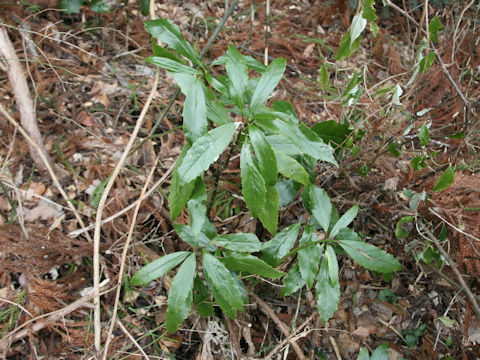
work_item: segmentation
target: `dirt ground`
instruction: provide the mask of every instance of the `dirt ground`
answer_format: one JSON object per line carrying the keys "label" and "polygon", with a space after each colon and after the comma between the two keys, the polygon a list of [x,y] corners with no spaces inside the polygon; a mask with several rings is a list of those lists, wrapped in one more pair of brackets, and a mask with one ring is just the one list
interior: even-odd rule
{"label": "dirt ground", "polygon": [[[319,164],[316,183],[327,191],[340,213],[357,203],[361,208],[353,227],[369,241],[394,255],[404,266],[390,280],[366,270],[349,259],[339,257],[341,292],[340,306],[326,325],[317,317],[313,293],[305,290],[288,297],[279,297],[281,282],[261,281],[251,286],[250,303],[235,321],[218,315],[202,319],[194,311],[175,335],[164,332],[168,278],[134,289],[122,285],[117,324],[107,359],[203,359],[274,358],[298,358],[275,320],[283,322],[308,359],[356,359],[360,346],[372,350],[387,342],[390,359],[480,359],[480,319],[447,259],[440,256],[430,236],[438,238],[473,295],[478,299],[480,266],[480,214],[479,111],[480,35],[479,6],[475,1],[429,2],[429,16],[439,15],[443,28],[437,50],[445,65],[447,76],[439,61],[407,87],[401,109],[392,116],[386,100],[373,95],[380,89],[410,80],[418,31],[406,15],[377,3],[379,34],[375,37],[366,31],[359,50],[347,59],[335,62],[335,52],[355,13],[349,1],[280,0],[270,2],[268,56],[287,58],[287,71],[273,98],[291,102],[301,120],[311,126],[326,119],[346,123],[361,134],[356,141],[359,154],[344,151],[338,159],[339,168]],[[141,16],[140,1],[114,1],[109,13],[96,13],[86,4],[77,15],[58,11],[59,1],[45,0],[31,2],[0,1],[0,20],[14,46],[29,85],[42,138],[68,202],[62,196],[50,175],[35,167],[27,141],[17,128],[0,113],[0,355],[7,359],[94,359],[92,288],[93,227],[101,184],[105,184],[122,154],[153,85],[155,68],[144,59],[152,54],[151,39],[143,24],[149,17]],[[169,219],[168,193],[173,165],[185,141],[181,130],[183,95],[174,97],[178,89],[171,76],[164,70],[132,152],[109,193],[102,219],[113,218],[102,225],[100,251],[101,281],[108,279],[101,301],[104,342],[114,304],[124,245],[132,222],[133,206],[144,186],[155,159],[159,159],[149,188],[157,188],[142,203],[125,264],[126,278],[162,254],[185,249],[187,245],[178,238]],[[224,53],[230,43],[262,62],[265,49],[266,2],[240,1],[205,57],[207,64]],[[225,1],[165,1],[155,5],[156,18],[169,18],[201,52],[225,12]],[[218,229],[261,233],[263,242],[272,237],[250,215],[235,195],[240,195],[238,164],[233,162],[222,179],[221,198],[210,215]],[[319,85],[319,70],[326,61],[337,69],[334,80],[338,89],[344,89],[355,68],[363,70],[365,91],[355,108],[347,109]],[[12,86],[3,65],[0,71],[0,98],[4,108],[19,122]],[[281,209],[279,227],[285,227],[308,215],[298,201]],[[447,164],[456,166],[455,182],[445,191],[433,192],[432,188]],[[425,168],[414,172],[409,163],[416,155],[437,152]],[[430,122],[430,143],[422,148],[414,134],[425,121]],[[398,158],[386,151],[389,139],[397,139],[405,149]],[[407,191],[430,196],[414,211]],[[395,1],[419,22],[423,10]],[[414,219],[400,227],[406,235],[399,236],[397,222],[408,215]],[[363,178],[358,169],[367,164],[372,170]],[[174,101],[166,117],[161,113]],[[179,221],[189,221],[184,213]]]}

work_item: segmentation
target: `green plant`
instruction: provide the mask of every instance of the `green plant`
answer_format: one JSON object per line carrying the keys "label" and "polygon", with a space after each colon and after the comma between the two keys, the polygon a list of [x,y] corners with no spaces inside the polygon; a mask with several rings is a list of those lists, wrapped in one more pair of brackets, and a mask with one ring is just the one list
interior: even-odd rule
{"label": "green plant", "polygon": [[[201,317],[214,314],[213,300],[228,317],[234,318],[247,301],[247,291],[239,276],[250,275],[279,279],[286,274],[275,268],[286,260],[296,258],[296,264],[290,268],[284,280],[283,296],[290,294],[305,286],[310,289],[315,285],[318,310],[322,319],[327,322],[337,308],[340,294],[339,271],[337,254],[348,255],[367,269],[386,274],[402,269],[400,263],[390,254],[361,240],[357,233],[349,228],[358,211],[357,204],[340,216],[324,190],[314,185],[316,164],[320,160],[337,166],[333,148],[328,143],[337,132],[336,125],[309,128],[305,123],[300,123],[292,106],[286,101],[274,101],[271,107],[264,105],[283,76],[286,65],[285,59],[280,58],[265,66],[253,58],[241,54],[233,45],[209,67],[205,66],[191,45],[181,35],[179,28],[166,19],[147,21],[145,26],[152,36],[167,45],[173,52],[152,42],[154,56],[148,57],[148,61],[169,71],[185,95],[183,121],[186,143],[177,160],[171,183],[169,199],[171,220],[175,220],[186,206],[190,216],[190,225],[174,224],[175,231],[193,250],[168,254],[140,269],[131,279],[131,284],[136,286],[148,283],[179,266],[170,288],[166,318],[166,330],[171,333],[176,331],[191,311],[192,301]],[[215,200],[220,178],[233,156],[240,154],[240,170],[243,199],[252,216],[259,219],[265,228],[274,236],[270,241],[261,242],[254,233],[219,234],[207,216]],[[277,233],[280,198],[277,188],[286,188],[292,193],[301,192],[302,202],[311,216],[309,224],[295,223]],[[226,75],[213,75],[210,68],[222,65]],[[296,195],[282,196],[282,202],[290,202]],[[250,72],[258,72],[260,76],[249,78]],[[339,134],[344,137],[346,128],[342,127]],[[279,179],[279,174],[289,180]],[[213,176],[207,174],[213,168]]]}
{"label": "green plant", "polygon": [[387,360],[389,359],[388,350],[388,345],[389,344],[385,343],[376,348],[370,356],[369,353],[367,349],[363,347],[360,350],[358,355],[357,360]]}
{"label": "green plant", "polygon": [[417,327],[418,328],[403,331],[403,335],[405,336],[405,340],[408,347],[412,348],[416,347],[420,339],[423,334],[426,327],[426,324],[422,324]]}

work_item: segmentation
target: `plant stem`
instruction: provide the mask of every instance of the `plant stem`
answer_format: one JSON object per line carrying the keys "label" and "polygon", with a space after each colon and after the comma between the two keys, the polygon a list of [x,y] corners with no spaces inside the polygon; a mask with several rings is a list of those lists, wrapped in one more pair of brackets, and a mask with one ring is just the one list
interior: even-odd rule
{"label": "plant stem", "polygon": [[333,242],[333,240],[331,239],[323,239],[325,240],[320,240],[312,242],[307,243],[297,247],[292,250],[280,259],[280,262],[282,262],[286,260],[289,257],[295,254],[299,251],[310,246],[317,244],[323,244],[329,242]]}

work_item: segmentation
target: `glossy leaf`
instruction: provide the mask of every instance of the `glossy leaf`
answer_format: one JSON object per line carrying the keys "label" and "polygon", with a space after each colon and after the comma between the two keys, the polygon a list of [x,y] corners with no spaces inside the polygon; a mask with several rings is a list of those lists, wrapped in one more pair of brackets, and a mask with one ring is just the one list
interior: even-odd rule
{"label": "glossy leaf", "polygon": [[213,295],[217,303],[224,312],[231,318],[235,318],[237,309],[243,312],[243,304],[242,295],[237,287],[236,282],[229,270],[214,256],[209,253],[204,251],[203,254],[203,269],[208,288]]}
{"label": "glossy leaf", "polygon": [[200,277],[197,275],[194,280],[193,295],[193,300],[197,311],[200,316],[203,317],[213,316],[215,314],[213,304],[210,300],[210,294],[207,288]]}
{"label": "glossy leaf", "polygon": [[281,134],[289,139],[304,153],[316,159],[326,161],[338,166],[338,165],[333,155],[333,149],[328,145],[323,142],[323,140],[304,124],[302,122],[298,127],[276,119],[275,123]]}
{"label": "glossy leaf", "polygon": [[253,113],[259,106],[264,104],[275,88],[283,76],[286,66],[286,60],[283,58],[277,58],[270,64],[260,78],[253,94],[252,99],[250,105],[250,112]]}
{"label": "glossy leaf", "polygon": [[252,233],[235,233],[231,234],[219,235],[212,241],[216,244],[226,249],[239,252],[244,252],[248,253],[253,252],[257,252],[262,251],[263,243],[259,241],[256,235]]}
{"label": "glossy leaf", "polygon": [[287,205],[291,203],[296,196],[297,195],[297,191],[294,184],[291,180],[284,179],[280,179],[275,185],[276,188],[279,195],[279,206],[282,207]]}
{"label": "glossy leaf", "polygon": [[237,49],[231,44],[228,48],[226,55],[226,61],[225,68],[229,79],[230,91],[231,98],[242,112],[244,105],[244,101],[245,93],[248,81],[248,70],[247,66],[243,57]]}
{"label": "glossy leaf", "polygon": [[398,157],[402,154],[401,153],[397,148],[397,144],[395,142],[391,142],[388,146],[388,150],[390,154],[394,157]]}
{"label": "glossy leaf", "polygon": [[207,108],[207,118],[208,118],[218,125],[222,125],[230,123],[231,121],[230,117],[228,113],[223,104],[217,101],[215,102],[210,101],[206,100]]}
{"label": "glossy leaf", "polygon": [[248,141],[245,141],[242,147],[240,160],[242,191],[245,202],[250,212],[254,217],[258,217],[265,207],[266,199],[266,188],[265,181],[257,165],[256,160],[252,157],[251,147]]}
{"label": "glossy leaf", "polygon": [[178,170],[179,176],[183,182],[189,182],[199,176],[203,171],[207,170],[212,163],[215,162],[230,142],[235,132],[238,123],[229,123],[216,128],[210,131],[205,135],[198,139],[187,152]]}
{"label": "glossy leaf", "polygon": [[273,266],[277,266],[280,262],[283,257],[291,250],[295,243],[300,229],[300,224],[296,223],[296,224],[291,225],[275,235],[270,241],[264,243],[263,250],[263,254],[262,259],[268,263]]}
{"label": "glossy leaf", "polygon": [[338,61],[348,57],[353,54],[354,51],[358,49],[360,45],[360,41],[361,37],[357,37],[357,38],[351,45],[351,38],[350,31],[347,31],[343,36],[340,42],[337,52],[336,60]]}
{"label": "glossy leaf", "polygon": [[328,194],[322,189],[316,186],[312,185],[305,189],[308,193],[308,197],[310,201],[311,212],[315,219],[325,232],[328,232],[330,225],[330,221],[332,209],[332,205],[329,198]]}
{"label": "glossy leaf", "polygon": [[190,220],[192,233],[196,236],[200,233],[206,219],[206,207],[199,201],[192,199],[188,201],[187,205],[189,212],[190,216]]}
{"label": "glossy leaf", "polygon": [[313,131],[326,143],[333,142],[337,146],[343,143],[346,139],[348,135],[352,132],[347,124],[342,124],[336,123],[333,119],[328,121],[323,121],[318,123],[314,125],[311,129]]}
{"label": "glossy leaf", "polygon": [[223,260],[228,268],[233,270],[237,272],[245,272],[262,276],[274,279],[282,277],[285,273],[277,270],[262,260],[256,257],[249,254],[231,252],[228,256],[224,256]]}
{"label": "glossy leaf", "polygon": [[173,49],[193,62],[199,66],[203,66],[200,60],[190,43],[185,40],[181,34],[179,27],[173,24],[167,19],[157,19],[145,22],[145,26],[148,32],[154,37],[159,40],[168,45]]}
{"label": "glossy leaf", "polygon": [[264,226],[270,233],[275,234],[277,231],[278,226],[279,206],[279,195],[275,185],[271,186],[266,186],[266,199],[264,208],[259,212],[259,218]]}
{"label": "glossy leaf", "polygon": [[172,60],[177,62],[182,63],[182,60],[167,50],[162,46],[158,45],[158,44],[154,38],[151,38],[151,43],[153,54],[156,57],[161,57],[168,58]]}
{"label": "glossy leaf", "polygon": [[422,124],[422,125],[419,132],[420,145],[422,146],[426,146],[429,142],[429,130],[426,124]]}
{"label": "glossy leaf", "polygon": [[354,205],[356,206],[351,207],[346,213],[341,216],[332,229],[329,235],[331,237],[335,237],[338,233],[340,229],[348,227],[355,217],[358,211],[359,205]]}
{"label": "glossy leaf", "polygon": [[193,68],[178,62],[169,58],[163,57],[151,56],[144,59],[147,61],[155,65],[165,69],[171,72],[184,74],[191,75],[200,75],[201,73],[197,70]]}
{"label": "glossy leaf", "polygon": [[[319,268],[320,261],[322,253],[322,246],[319,244],[313,244],[298,251],[297,260],[298,258],[298,265],[300,273],[306,284],[308,289],[312,287]],[[299,241],[299,245],[301,246],[317,241],[317,237],[315,232],[312,226],[306,225],[303,232],[302,236]]]}
{"label": "glossy leaf", "polygon": [[279,296],[287,296],[293,294],[305,285],[305,282],[299,270],[298,263],[295,266],[291,268],[287,275],[284,279],[282,289]]}
{"label": "glossy leaf", "polygon": [[316,287],[316,295],[317,309],[319,313],[320,318],[325,322],[329,320],[337,310],[340,296],[340,285],[338,281],[333,287],[329,277],[328,262],[326,258],[324,258],[321,264],[319,272],[316,279],[317,280]]}
{"label": "glossy leaf", "polygon": [[338,263],[337,259],[336,254],[332,246],[328,245],[326,247],[325,256],[327,261],[331,285],[334,286],[338,283],[338,276],[339,278],[338,271],[339,273]]}
{"label": "glossy leaf", "polygon": [[274,152],[271,145],[268,142],[263,132],[259,130],[256,126],[248,126],[248,132],[251,143],[255,152],[256,157],[258,161],[259,168],[265,180],[266,185],[272,186],[276,183],[278,176],[277,164]]}
{"label": "glossy leaf", "polygon": [[175,230],[180,238],[195,248],[200,247],[205,247],[210,243],[210,239],[202,232],[195,234],[192,229],[192,227],[188,225],[178,224],[172,224]]}
{"label": "glossy leaf", "polygon": [[179,252],[175,252],[161,257],[151,262],[140,269],[132,278],[130,282],[132,286],[137,286],[146,284],[164,275],[169,271],[179,264],[191,253],[186,251],[181,251]]}
{"label": "glossy leaf", "polygon": [[192,288],[194,279],[196,264],[195,254],[191,254],[182,264],[172,282],[168,298],[168,304],[166,316],[166,328],[169,333],[173,333],[177,331],[179,327],[188,316],[190,311],[193,297],[193,293]]}
{"label": "glossy leaf", "polygon": [[304,167],[293,158],[285,154],[281,151],[275,150],[275,154],[278,170],[282,175],[286,177],[304,185],[308,185],[310,183],[308,174]]}
{"label": "glossy leaf", "polygon": [[391,273],[402,269],[401,264],[392,255],[387,253],[379,248],[370,244],[360,241],[339,240],[338,244],[360,265],[370,270],[382,273]]}
{"label": "glossy leaf", "polygon": [[[301,153],[300,149],[290,140],[286,137],[280,134],[273,135],[268,135],[267,138],[268,141],[274,150],[274,151],[278,151],[283,153],[289,156],[293,156],[298,155]],[[278,158],[277,161],[277,168],[278,166]]]}
{"label": "glossy leaf", "polygon": [[187,140],[192,144],[207,133],[207,109],[205,96],[202,83],[198,78],[194,77],[191,86],[187,89],[185,94],[186,96],[183,111],[183,126]]}
{"label": "glossy leaf", "polygon": [[179,215],[189,200],[193,190],[195,186],[195,179],[188,182],[183,182],[178,173],[178,169],[180,166],[187,152],[190,148],[190,146],[187,142],[183,148],[178,158],[177,159],[175,169],[173,173],[170,187],[170,191],[168,200],[170,209],[170,217],[173,222]]}
{"label": "glossy leaf", "polygon": [[292,124],[297,125],[298,125],[298,117],[291,103],[281,100],[277,100],[273,102],[272,107],[277,113],[279,112],[283,113],[288,116],[284,119],[288,121]]}
{"label": "glossy leaf", "polygon": [[433,192],[445,190],[450,186],[451,186],[454,181],[455,172],[453,168],[449,166],[442,175],[438,178],[433,187]]}

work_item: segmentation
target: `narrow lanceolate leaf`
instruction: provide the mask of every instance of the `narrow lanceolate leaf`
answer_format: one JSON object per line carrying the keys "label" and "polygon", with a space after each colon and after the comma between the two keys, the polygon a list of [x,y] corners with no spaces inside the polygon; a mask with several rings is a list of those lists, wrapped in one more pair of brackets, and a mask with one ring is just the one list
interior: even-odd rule
{"label": "narrow lanceolate leaf", "polygon": [[360,265],[370,270],[385,273],[392,273],[401,270],[402,268],[401,264],[392,255],[387,253],[379,248],[361,241],[339,240],[338,244]]}
{"label": "narrow lanceolate leaf", "polygon": [[179,327],[188,316],[190,311],[193,297],[193,292],[192,290],[196,265],[196,261],[195,254],[191,254],[182,264],[172,282],[168,298],[168,304],[166,318],[166,328],[169,333],[173,333],[177,331]]}
{"label": "narrow lanceolate leaf", "polygon": [[158,44],[154,38],[151,39],[151,44],[154,56],[159,57],[168,58],[177,62],[181,63],[182,61],[176,56],[172,53],[167,50],[162,46],[158,45]]}
{"label": "narrow lanceolate leaf", "polygon": [[183,37],[178,26],[174,25],[167,19],[158,19],[145,22],[145,26],[147,30],[151,35],[169,46],[180,54],[184,56],[199,66],[203,66],[198,56],[195,52],[192,46]]}
{"label": "narrow lanceolate leaf", "polygon": [[316,289],[316,293],[317,309],[319,313],[320,318],[325,322],[329,320],[333,315],[336,310],[337,310],[340,296],[340,285],[338,281],[335,286],[332,286],[329,276],[328,266],[326,258],[324,258],[321,265],[317,278]]}
{"label": "narrow lanceolate leaf", "polygon": [[325,64],[323,64],[320,70],[319,75],[320,85],[323,90],[324,90],[328,87],[329,81],[329,76],[328,71]]}
{"label": "narrow lanceolate leaf", "polygon": [[357,39],[352,43],[351,44],[350,37],[351,39],[350,31],[347,31],[342,38],[338,47],[336,60],[338,61],[348,57],[353,54],[354,51],[358,49],[360,45],[360,41],[361,37],[357,37]]}
{"label": "narrow lanceolate leaf", "polygon": [[328,194],[322,189],[316,186],[311,185],[304,191],[308,191],[308,197],[310,201],[311,211],[315,219],[323,229],[327,233],[330,225],[330,221],[332,209],[332,205],[329,198]]}
{"label": "narrow lanceolate leaf", "polygon": [[197,275],[194,281],[193,294],[193,298],[196,309],[200,316],[203,317],[214,316],[214,308],[212,303],[210,300],[210,294],[207,289],[201,278]]}
{"label": "narrow lanceolate leaf", "polygon": [[218,125],[223,125],[231,122],[231,120],[228,113],[223,104],[219,102],[208,101],[206,102],[207,106],[207,117],[211,120]]}
{"label": "narrow lanceolate leaf", "polygon": [[276,235],[275,235],[273,239],[265,243],[264,243],[262,259],[271,265],[276,267],[280,263],[282,258],[291,250],[295,243],[300,229],[300,224],[297,223],[289,226]]}
{"label": "narrow lanceolate leaf", "polygon": [[204,250],[203,255],[203,270],[207,284],[217,303],[220,307],[230,318],[234,318],[236,315],[236,311],[238,310],[243,312],[243,304],[242,295],[237,287],[236,282],[229,270],[214,256]]}
{"label": "narrow lanceolate leaf", "polygon": [[277,164],[274,152],[271,145],[270,145],[262,131],[261,131],[255,126],[249,126],[248,129],[249,137],[257,158],[260,170],[265,180],[266,184],[272,186],[276,183],[278,176]]}
{"label": "narrow lanceolate leaf", "polygon": [[426,124],[423,124],[420,129],[419,134],[420,144],[421,146],[425,146],[428,145],[429,141],[429,130]]}
{"label": "narrow lanceolate leaf", "polygon": [[[299,270],[303,279],[304,279],[308,289],[312,287],[316,277],[319,267],[322,251],[322,246],[319,244],[313,244],[309,246],[300,250],[299,251],[297,257]],[[311,243],[317,240],[316,234],[312,226],[306,225],[303,233],[298,245],[302,246]]]}
{"label": "narrow lanceolate leaf", "polygon": [[206,207],[201,203],[203,202],[196,200],[192,199],[188,201],[187,205],[189,212],[190,216],[190,220],[192,232],[195,236],[199,236],[198,235],[201,231],[206,219]]}
{"label": "narrow lanceolate leaf", "polygon": [[276,150],[274,151],[277,163],[278,171],[284,176],[290,179],[307,186],[310,183],[308,174],[304,167],[294,159],[281,151]]}
{"label": "narrow lanceolate leaf", "polygon": [[255,256],[248,254],[231,252],[228,256],[222,258],[228,268],[237,272],[245,272],[262,276],[274,279],[279,278],[286,274],[282,272],[277,270],[265,262]]}
{"label": "narrow lanceolate leaf", "polygon": [[244,252],[248,253],[262,251],[263,243],[259,241],[256,235],[252,233],[236,233],[232,234],[219,235],[212,241],[216,244],[226,249],[239,252]]}
{"label": "narrow lanceolate leaf", "polygon": [[207,109],[205,96],[202,83],[198,78],[194,78],[193,82],[186,92],[186,96],[183,111],[183,126],[187,140],[192,144],[207,133]]}
{"label": "narrow lanceolate leaf", "polygon": [[195,248],[200,247],[205,247],[210,243],[210,239],[202,232],[195,234],[194,233],[191,226],[187,225],[179,224],[172,224],[175,230],[180,238]]}
{"label": "narrow lanceolate leaf", "polygon": [[259,218],[263,225],[271,234],[276,234],[278,226],[279,206],[279,195],[277,189],[275,185],[272,186],[266,186],[266,200],[264,208],[260,211]]}
{"label": "narrow lanceolate leaf", "polygon": [[169,197],[170,217],[173,222],[179,215],[189,200],[193,190],[195,186],[195,182],[194,180],[187,182],[182,181],[178,173],[178,169],[191,146],[187,143],[182,150],[177,160],[175,169],[173,173],[171,183]]}
{"label": "narrow lanceolate leaf", "polygon": [[179,252],[171,253],[153,261],[140,269],[132,278],[130,282],[133,286],[137,286],[146,284],[164,275],[169,271],[179,264],[191,253],[186,251],[181,251]]}
{"label": "narrow lanceolate leaf", "polygon": [[265,207],[266,199],[266,188],[265,181],[259,170],[256,162],[252,155],[251,147],[248,141],[245,141],[242,147],[240,159],[241,176],[242,184],[242,191],[245,202],[252,215],[257,218]]}
{"label": "narrow lanceolate leaf", "polygon": [[454,169],[450,166],[445,171],[438,179],[435,183],[433,189],[434,193],[436,191],[440,191],[444,190],[450,186],[454,181],[454,177],[455,173]]}
{"label": "narrow lanceolate leaf", "polygon": [[244,103],[245,91],[247,86],[248,80],[248,70],[247,66],[243,57],[240,53],[234,46],[230,45],[228,48],[226,55],[226,62],[225,66],[227,74],[229,79],[230,88],[230,94],[235,104],[241,111],[244,107]]}
{"label": "narrow lanceolate leaf", "polygon": [[329,275],[332,287],[333,286],[335,286],[338,282],[338,271],[339,271],[337,258],[334,250],[331,245],[327,245],[325,254],[327,261],[328,265]]}
{"label": "narrow lanceolate leaf", "polygon": [[286,60],[283,58],[277,58],[270,64],[260,78],[258,83],[252,96],[250,107],[250,112],[253,113],[256,109],[256,108],[265,103],[265,102],[271,94],[281,79],[285,71],[286,65]]}
{"label": "narrow lanceolate leaf", "polygon": [[309,155],[316,159],[326,161],[338,166],[338,165],[333,155],[333,150],[330,145],[325,144],[322,139],[304,124],[302,122],[298,127],[286,123],[280,120],[276,120],[274,123],[282,135],[291,140],[297,147],[301,149],[302,153]]}
{"label": "narrow lanceolate leaf", "polygon": [[358,211],[359,206],[357,205],[356,205],[351,208],[344,214],[343,214],[334,226],[331,232],[330,233],[330,237],[335,237],[338,233],[340,229],[348,227],[348,225],[352,222],[356,215]]}
{"label": "narrow lanceolate leaf", "polygon": [[203,171],[207,170],[212,163],[215,162],[224,150],[231,140],[235,132],[238,123],[229,123],[216,128],[208,132],[208,133],[197,140],[188,151],[183,160],[178,170],[179,176],[183,182],[189,182],[199,176]]}
{"label": "narrow lanceolate leaf", "polygon": [[305,281],[302,277],[301,273],[300,273],[298,264],[291,268],[286,277],[284,278],[283,287],[280,294],[282,296],[287,296],[293,294],[305,285]]}
{"label": "narrow lanceolate leaf", "polygon": [[145,60],[155,65],[174,73],[178,73],[192,75],[200,75],[201,73],[197,70],[169,58],[153,56],[145,58]]}

